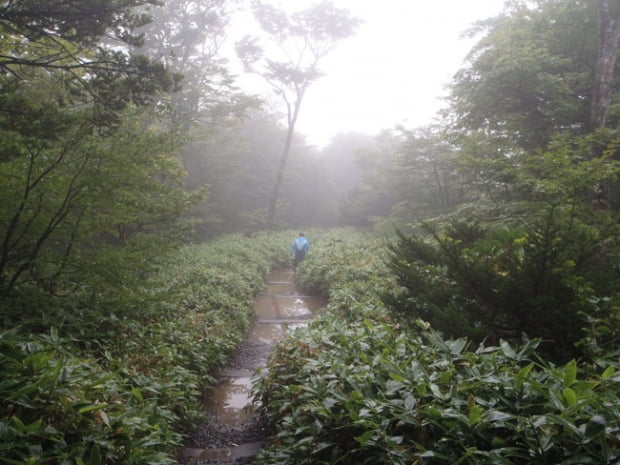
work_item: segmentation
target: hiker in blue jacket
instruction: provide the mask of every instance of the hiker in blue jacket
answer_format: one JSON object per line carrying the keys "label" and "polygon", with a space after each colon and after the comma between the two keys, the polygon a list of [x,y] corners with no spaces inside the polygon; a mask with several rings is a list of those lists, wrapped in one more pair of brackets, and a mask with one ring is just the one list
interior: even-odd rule
{"label": "hiker in blue jacket", "polygon": [[310,245],[307,239],[305,238],[303,233],[300,233],[298,237],[292,243],[290,252],[294,259],[294,263],[293,268],[296,269],[299,264],[305,257],[309,249]]}

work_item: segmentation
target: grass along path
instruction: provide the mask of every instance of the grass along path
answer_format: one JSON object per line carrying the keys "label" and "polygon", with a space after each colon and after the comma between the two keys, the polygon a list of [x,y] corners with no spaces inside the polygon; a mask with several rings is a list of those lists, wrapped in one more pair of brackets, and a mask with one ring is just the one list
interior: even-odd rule
{"label": "grass along path", "polygon": [[217,376],[218,383],[208,396],[205,408],[209,422],[200,425],[190,437],[187,447],[180,450],[180,460],[186,463],[213,463],[217,464],[246,463],[261,449],[267,438],[267,432],[263,424],[251,407],[250,389],[254,375],[260,376],[260,372],[266,365],[268,357],[274,345],[297,328],[304,325],[327,303],[324,298],[304,295],[295,287],[293,270],[281,269],[270,273],[266,279],[267,291],[255,300],[256,321],[247,339],[236,352],[231,361]]}

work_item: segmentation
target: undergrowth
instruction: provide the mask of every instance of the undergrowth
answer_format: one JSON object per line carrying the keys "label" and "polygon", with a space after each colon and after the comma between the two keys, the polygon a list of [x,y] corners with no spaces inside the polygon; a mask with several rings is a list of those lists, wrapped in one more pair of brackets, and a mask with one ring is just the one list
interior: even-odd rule
{"label": "undergrowth", "polygon": [[383,307],[379,295],[397,288],[392,275],[386,270],[381,240],[349,231],[335,231],[321,239],[321,250],[314,253],[303,263],[297,277],[302,285],[330,296],[329,308],[306,329],[300,329],[279,345],[269,362],[266,376],[255,382],[255,399],[273,434],[269,447],[263,450],[257,463],[286,465],[321,464],[551,464],[620,463],[620,366],[614,353],[590,362],[575,360],[556,366],[537,353],[539,341],[523,338],[519,344],[502,341],[495,346],[475,345],[465,339],[446,339],[422,320],[404,321],[401,313],[393,314]]}
{"label": "undergrowth", "polygon": [[[263,278],[270,268],[288,263],[288,245],[293,233],[256,234],[252,237],[231,236],[205,244],[184,247],[175,257],[158,262],[159,271],[149,276],[131,280],[131,285],[100,289],[75,289],[63,296],[26,295],[12,311],[8,302],[2,302],[5,325],[0,332],[0,464],[158,464],[175,463],[174,453],[183,436],[201,417],[200,394],[213,384],[212,375],[243,339],[253,317],[253,299],[263,288]],[[129,275],[128,270],[118,269],[119,275]],[[27,307],[27,312],[20,312],[17,307]]]}

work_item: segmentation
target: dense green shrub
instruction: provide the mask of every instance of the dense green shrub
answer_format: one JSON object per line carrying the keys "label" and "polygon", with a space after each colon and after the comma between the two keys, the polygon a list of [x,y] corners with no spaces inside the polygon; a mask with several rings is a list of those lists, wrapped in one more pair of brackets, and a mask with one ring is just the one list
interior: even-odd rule
{"label": "dense green shrub", "polygon": [[501,339],[518,340],[522,333],[544,340],[542,349],[557,359],[569,359],[578,354],[576,344],[586,336],[585,328],[589,326],[588,315],[594,315],[594,303],[598,298],[615,294],[620,278],[615,261],[617,257],[614,232],[580,222],[574,215],[568,216],[561,211],[549,208],[544,216],[532,218],[527,226],[482,227],[476,222],[454,221],[442,230],[426,225],[427,235],[399,236],[399,243],[391,247],[390,267],[397,277],[400,287],[399,292],[384,293],[385,301],[393,308],[408,315],[411,319],[422,318],[450,337],[466,336],[477,341],[487,340],[496,343]]}
{"label": "dense green shrub", "polygon": [[[9,464],[88,463],[115,463],[150,464],[173,463],[168,451],[171,445],[179,444],[180,435],[172,430],[169,421],[175,417],[167,406],[169,389],[164,386],[157,386],[152,378],[147,385],[136,376],[103,370],[96,360],[79,359],[69,354],[70,341],[58,339],[54,331],[50,336],[18,336],[15,331],[0,333],[0,443],[0,462]],[[184,385],[183,390],[191,394],[189,387]],[[176,401],[190,401],[187,397]]]}
{"label": "dense green shrub", "polygon": [[387,260],[386,238],[377,237],[362,229],[346,228],[338,228],[322,231],[315,236],[310,254],[296,273],[296,282],[309,292],[329,296],[331,311],[338,311],[347,316],[350,310],[362,307],[368,310],[382,305],[380,297],[382,291],[396,286],[393,276],[385,264]]}
{"label": "dense green shrub", "polygon": [[[287,263],[291,232],[258,234],[252,237],[230,236],[204,244],[184,247],[173,257],[162,257],[156,262],[159,272],[140,277],[132,275],[132,270],[118,269],[119,281],[117,287],[80,289],[57,297],[41,292],[16,297],[13,303],[28,309],[19,320],[19,312],[11,312],[11,326],[0,329],[0,462],[9,464],[66,463],[146,464],[173,463],[173,453],[182,436],[201,417],[201,392],[213,383],[213,371],[222,364],[242,340],[252,321],[254,297],[264,288],[263,278],[270,268]],[[12,303],[6,300],[1,304],[7,309]]]}
{"label": "dense green shrub", "polygon": [[620,377],[617,363],[607,363],[591,370],[572,361],[560,367],[541,361],[534,355],[535,342],[527,342],[518,348],[502,342],[501,347],[480,347],[472,351],[464,339],[444,340],[436,333],[426,329],[415,334],[368,320],[361,322],[343,322],[341,318],[327,318],[310,330],[296,333],[296,340],[280,346],[271,361],[267,376],[259,381],[261,409],[275,432],[273,446],[263,452],[261,463],[278,464],[450,464],[489,464],[616,463],[620,452],[620,411],[617,400],[620,393]]}
{"label": "dense green shrub", "polygon": [[496,345],[477,345],[462,338],[446,339],[421,319],[403,326],[401,316],[384,308],[376,294],[395,291],[395,282],[382,261],[377,239],[348,231],[334,231],[324,235],[328,245],[334,237],[345,237],[357,245],[346,253],[329,247],[314,249],[298,273],[299,280],[330,296],[329,307],[305,329],[300,329],[278,346],[271,359],[265,377],[257,381],[254,389],[260,412],[273,430],[272,443],[259,455],[259,464],[456,464],[550,464],[617,463],[620,452],[620,411],[617,400],[620,390],[617,353],[601,351],[595,363],[573,360],[558,365],[545,360],[537,352],[540,341],[524,339],[514,344],[499,339]]}

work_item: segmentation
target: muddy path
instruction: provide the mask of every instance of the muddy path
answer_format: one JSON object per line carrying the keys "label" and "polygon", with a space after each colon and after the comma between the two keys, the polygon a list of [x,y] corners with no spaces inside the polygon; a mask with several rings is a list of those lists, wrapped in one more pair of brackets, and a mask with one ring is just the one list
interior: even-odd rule
{"label": "muddy path", "polygon": [[217,375],[218,383],[206,400],[204,407],[210,422],[202,425],[191,435],[186,445],[179,452],[180,463],[195,465],[210,464],[248,464],[266,441],[266,432],[264,427],[250,407],[251,400],[249,394],[253,377],[258,369],[265,366],[270,353],[276,343],[296,328],[305,325],[327,303],[325,299],[315,296],[306,296],[299,292],[294,283],[294,275],[292,269],[273,271],[266,277],[267,291],[255,300],[256,321],[246,341],[239,349],[226,368]]}

